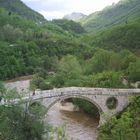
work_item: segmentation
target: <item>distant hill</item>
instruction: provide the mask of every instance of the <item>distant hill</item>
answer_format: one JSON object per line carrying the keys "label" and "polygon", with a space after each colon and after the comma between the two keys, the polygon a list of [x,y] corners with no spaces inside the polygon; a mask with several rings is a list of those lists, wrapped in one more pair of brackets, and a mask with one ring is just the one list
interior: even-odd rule
{"label": "distant hill", "polygon": [[118,24],[126,22],[131,19],[133,19],[137,17],[140,17],[140,0],[122,0],[116,4],[112,4],[112,6],[109,6],[102,10],[103,11],[96,12],[85,17],[80,20],[81,23],[86,30],[90,32],[94,31],[94,32],[108,28]]}
{"label": "distant hill", "polygon": [[82,18],[86,16],[87,15],[85,15],[81,13],[78,13],[74,12],[70,14],[64,16],[63,19],[71,20],[76,21],[77,21]]}
{"label": "distant hill", "polygon": [[85,33],[85,31],[83,27],[82,28],[81,24],[78,23],[73,21],[74,20],[60,19],[56,19],[58,20],[54,20],[51,22],[58,26],[62,28],[64,30],[69,32],[78,34]]}
{"label": "distant hill", "polygon": [[20,0],[0,0],[0,8],[5,8],[8,12],[9,10],[9,14],[15,13],[27,19],[35,21],[45,21],[44,17],[40,14],[36,12],[28,7]]}

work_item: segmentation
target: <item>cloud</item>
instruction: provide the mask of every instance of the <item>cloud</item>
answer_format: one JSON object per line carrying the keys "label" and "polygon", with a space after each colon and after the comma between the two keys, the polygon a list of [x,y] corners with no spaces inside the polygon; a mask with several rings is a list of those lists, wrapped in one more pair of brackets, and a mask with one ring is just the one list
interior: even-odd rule
{"label": "cloud", "polygon": [[40,0],[22,0],[25,2],[40,2]]}
{"label": "cloud", "polygon": [[49,20],[56,19],[63,18],[63,16],[67,14],[67,12],[63,13],[65,12],[57,11],[51,11],[53,12],[45,11],[39,11],[40,14],[44,15],[45,18]]}
{"label": "cloud", "polygon": [[35,10],[42,14],[48,19],[57,18],[61,18],[66,14],[68,14],[74,12],[80,12],[85,14],[89,14],[100,10],[104,8],[105,6],[110,5],[114,2],[118,2],[120,0],[21,0],[24,2],[30,7]]}

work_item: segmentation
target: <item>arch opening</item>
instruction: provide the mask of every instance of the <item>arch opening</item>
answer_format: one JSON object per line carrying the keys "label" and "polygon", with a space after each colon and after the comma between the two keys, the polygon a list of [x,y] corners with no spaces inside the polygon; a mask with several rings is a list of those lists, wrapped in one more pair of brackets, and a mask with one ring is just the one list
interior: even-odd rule
{"label": "arch opening", "polygon": [[99,119],[100,118],[100,114],[98,109],[96,105],[84,99],[78,98],[70,98],[66,99],[66,102],[69,101],[77,108],[80,110],[79,111],[86,113],[90,115],[92,115],[96,118]]}
{"label": "arch opening", "polygon": [[[74,104],[76,104],[77,100],[79,102],[80,101],[81,102],[82,99],[83,103],[84,104],[80,103],[81,104],[83,105],[83,104],[86,106],[85,102],[86,103],[87,103],[89,107],[89,104],[93,107],[92,110],[91,116],[93,112],[94,117],[96,117],[100,119],[100,117],[103,112],[100,106],[93,100],[87,97],[83,96],[64,96],[66,97],[59,98],[52,102],[48,107],[48,112],[52,106],[58,102],[61,102],[62,104],[62,106],[65,101],[69,101],[73,103]],[[86,112],[89,114],[90,114],[90,112]],[[81,105],[80,106],[81,108]]]}
{"label": "arch opening", "polygon": [[116,109],[117,105],[118,107],[118,102],[117,98],[116,98],[112,96],[113,97],[109,97],[106,102],[106,107],[107,105],[108,109],[113,110],[111,109]]}
{"label": "arch opening", "polygon": [[[102,110],[101,110],[99,105],[91,99],[87,97],[81,96],[76,96],[72,95],[74,96],[65,96],[57,97],[51,101],[48,99],[44,100],[43,104],[44,103],[45,104],[45,102],[50,101],[50,103],[45,105],[47,106],[48,106],[47,120],[50,121],[48,122],[54,126],[60,126],[64,124],[66,125],[66,131],[70,137],[70,138],[74,138],[73,139],[77,137],[77,135],[79,136],[83,135],[83,137],[92,136],[90,137],[95,137],[97,131],[96,131],[100,123],[100,118],[96,118],[94,115],[90,115],[86,113],[81,111],[77,111],[69,110],[69,105],[71,106],[72,99],[83,99],[92,104],[97,108],[98,114],[100,114]],[[64,105],[64,109],[62,104],[62,109],[61,107],[61,103],[62,101]],[[87,136],[84,135],[88,134],[87,135]]]}

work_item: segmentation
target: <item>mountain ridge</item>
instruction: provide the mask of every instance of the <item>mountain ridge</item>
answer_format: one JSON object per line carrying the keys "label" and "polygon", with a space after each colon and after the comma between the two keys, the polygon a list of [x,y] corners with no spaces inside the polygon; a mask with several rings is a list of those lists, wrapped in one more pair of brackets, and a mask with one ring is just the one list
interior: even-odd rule
{"label": "mountain ridge", "polygon": [[37,22],[41,22],[46,21],[44,17],[40,14],[37,12],[33,10],[20,0],[0,0],[0,8],[3,8],[7,10],[8,12],[9,10],[9,14],[10,14],[14,13],[19,15],[23,17],[24,18],[29,19],[27,20],[32,20]]}
{"label": "mountain ridge", "polygon": [[91,14],[90,15],[85,17],[80,20],[80,22],[86,30],[90,32],[94,31],[95,32],[101,30],[103,30],[112,26],[121,24],[122,23],[127,22],[129,20],[134,19],[140,16],[140,1],[138,0],[122,0],[115,4],[108,6],[101,11],[96,12]]}
{"label": "mountain ridge", "polygon": [[70,14],[68,14],[63,17],[63,19],[71,20],[76,21],[77,21],[86,16],[85,14],[77,12],[73,12]]}

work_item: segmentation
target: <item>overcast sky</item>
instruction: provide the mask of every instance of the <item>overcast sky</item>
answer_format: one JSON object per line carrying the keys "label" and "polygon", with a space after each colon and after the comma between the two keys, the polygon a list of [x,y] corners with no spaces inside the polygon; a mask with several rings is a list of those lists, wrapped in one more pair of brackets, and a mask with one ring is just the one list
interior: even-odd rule
{"label": "overcast sky", "polygon": [[50,20],[56,18],[62,18],[64,15],[69,14],[73,12],[80,12],[87,15],[96,11],[102,10],[105,7],[112,4],[112,3],[116,3],[121,0],[22,0],[24,3],[33,9],[37,11],[43,15],[46,19]]}

